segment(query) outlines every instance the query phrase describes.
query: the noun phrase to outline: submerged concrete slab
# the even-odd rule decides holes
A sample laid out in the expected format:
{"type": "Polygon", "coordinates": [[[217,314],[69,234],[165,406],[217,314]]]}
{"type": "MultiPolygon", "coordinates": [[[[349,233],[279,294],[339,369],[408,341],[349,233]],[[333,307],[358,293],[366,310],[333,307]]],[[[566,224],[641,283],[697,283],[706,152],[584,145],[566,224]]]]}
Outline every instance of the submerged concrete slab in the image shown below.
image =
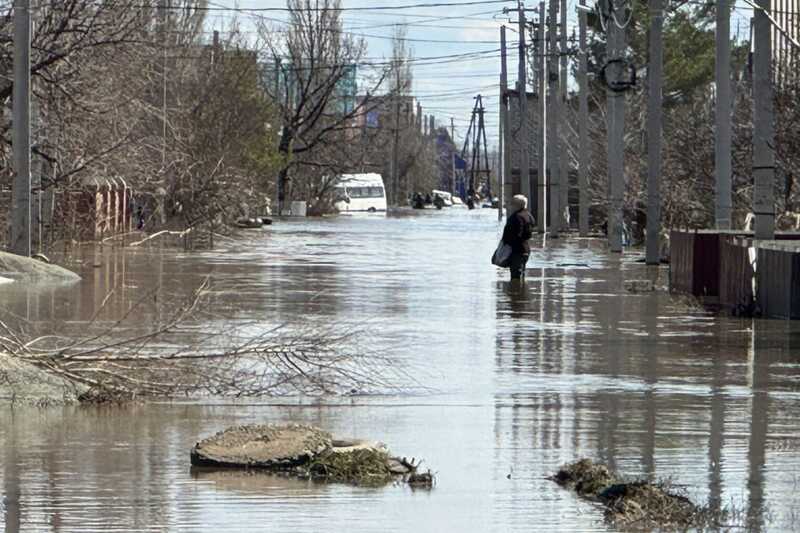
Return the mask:
{"type": "Polygon", "coordinates": [[[78,275],[71,271],[57,265],[49,264],[39,260],[28,257],[20,256],[4,252],[0,252],[0,277],[18,281],[44,283],[73,283],[82,279],[78,275]]]}
{"type": "Polygon", "coordinates": [[[318,455],[332,447],[332,435],[314,427],[296,424],[282,426],[270,425],[260,425],[240,426],[227,429],[197,443],[190,452],[191,464],[197,466],[232,467],[250,467],[283,470],[306,464],[318,455]]]}

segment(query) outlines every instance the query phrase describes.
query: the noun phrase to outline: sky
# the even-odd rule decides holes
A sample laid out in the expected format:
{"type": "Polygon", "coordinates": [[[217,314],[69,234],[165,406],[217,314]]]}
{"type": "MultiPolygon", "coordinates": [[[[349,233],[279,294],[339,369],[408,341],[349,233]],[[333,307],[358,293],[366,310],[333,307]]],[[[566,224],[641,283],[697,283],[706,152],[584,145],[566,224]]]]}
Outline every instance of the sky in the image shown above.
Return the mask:
{"type": "MultiPolygon", "coordinates": [[[[437,126],[450,126],[452,117],[454,123],[457,141],[462,142],[467,130],[477,94],[481,94],[486,109],[485,120],[487,137],[490,147],[497,143],[499,123],[500,26],[511,19],[502,13],[504,6],[515,7],[516,1],[486,3],[466,6],[424,7],[403,8],[409,5],[467,2],[471,0],[342,0],[342,6],[346,8],[379,6],[389,8],[384,10],[346,11],[342,14],[346,31],[364,35],[368,48],[366,56],[373,59],[391,56],[393,25],[403,25],[413,57],[421,62],[413,68],[413,92],[422,106],[424,115],[434,114],[437,126]],[[484,53],[476,57],[452,58],[426,61],[421,59],[474,52],[484,53]]],[[[212,0],[211,6],[239,7],[238,17],[244,31],[254,16],[262,15],[285,20],[287,14],[279,12],[246,12],[251,8],[285,7],[285,0],[212,0]]],[[[515,47],[517,39],[516,33],[509,31],[507,37],[510,45],[509,56],[510,84],[516,80],[517,58],[515,47]]],[[[210,12],[209,26],[216,29],[222,28],[235,12],[210,12]]]]}
{"type": "MultiPolygon", "coordinates": [[[[453,118],[457,143],[462,143],[468,128],[476,94],[481,94],[486,109],[485,122],[490,149],[498,143],[499,127],[500,26],[507,25],[509,86],[513,87],[516,81],[518,55],[517,50],[516,13],[503,14],[503,7],[516,8],[516,0],[483,2],[472,5],[428,7],[424,4],[473,2],[477,0],[341,0],[344,8],[373,8],[342,12],[346,30],[364,36],[368,46],[366,56],[372,60],[391,57],[393,25],[404,25],[411,53],[419,62],[413,69],[413,91],[423,109],[423,114],[436,116],[436,126],[449,126],[453,118]],[[422,58],[478,53],[477,57],[426,61],[422,58]]],[[[210,11],[208,23],[211,29],[223,29],[233,17],[237,17],[243,32],[254,31],[254,19],[258,17],[286,20],[286,13],[278,11],[246,11],[250,9],[285,8],[286,0],[209,0],[211,7],[239,8],[239,11],[210,11]]],[[[576,0],[568,0],[568,36],[577,31],[576,0]]],[[[730,28],[735,32],[738,25],[744,31],[750,12],[734,11],[730,28]]],[[[529,0],[525,3],[528,10],[538,5],[538,1],[529,0]]],[[[587,4],[593,5],[593,0],[587,0],[587,4]]]]}

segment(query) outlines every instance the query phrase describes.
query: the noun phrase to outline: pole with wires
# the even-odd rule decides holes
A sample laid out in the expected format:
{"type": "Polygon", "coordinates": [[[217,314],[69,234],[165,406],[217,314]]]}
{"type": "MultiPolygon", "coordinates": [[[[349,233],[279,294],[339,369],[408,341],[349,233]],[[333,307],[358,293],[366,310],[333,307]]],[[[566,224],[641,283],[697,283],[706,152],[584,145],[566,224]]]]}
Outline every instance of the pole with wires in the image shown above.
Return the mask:
{"type": "Polygon", "coordinates": [[[649,0],[650,6],[650,47],[648,73],[648,112],[647,119],[648,167],[647,190],[648,195],[646,237],[646,264],[655,265],[660,263],[659,237],[661,226],[661,196],[660,192],[662,121],[662,87],[663,45],[662,36],[663,14],[662,0],[649,0]]]}
{"type": "Polygon", "coordinates": [[[731,60],[730,37],[730,0],[717,0],[716,7],[715,64],[716,97],[715,108],[715,176],[716,180],[715,203],[716,229],[731,229],[732,194],[731,187],[731,144],[732,128],[731,113],[732,109],[731,100],[731,85],[730,68],[731,60]]]}
{"type": "Polygon", "coordinates": [[[500,76],[501,92],[499,106],[500,104],[500,134],[499,138],[501,159],[502,162],[499,182],[500,190],[498,196],[498,221],[502,221],[506,190],[506,183],[509,179],[509,171],[510,167],[509,154],[510,154],[509,145],[508,86],[507,63],[506,38],[506,27],[502,25],[500,29],[501,37],[501,72],[500,76]]]}
{"type": "Polygon", "coordinates": [[[566,134],[567,104],[568,63],[567,36],[567,0],[561,0],[560,6],[559,43],[560,72],[559,81],[559,107],[561,111],[558,124],[556,125],[558,142],[557,148],[560,155],[559,162],[559,209],[561,216],[560,221],[562,229],[567,230],[569,226],[569,156],[565,138],[566,134]]]}
{"type": "Polygon", "coordinates": [[[772,54],[771,29],[768,13],[770,9],[770,0],[757,0],[758,9],[754,12],[754,34],[753,99],[754,103],[753,114],[753,172],[754,178],[753,211],[755,218],[755,239],[773,239],[775,222],[774,189],[775,163],[774,142],[775,138],[774,125],[773,92],[771,76],[772,54]]]}
{"type": "Polygon", "coordinates": [[[548,128],[548,144],[552,149],[548,150],[547,174],[549,193],[550,237],[557,238],[560,225],[560,207],[559,158],[558,123],[560,119],[559,98],[559,70],[557,32],[557,15],[559,0],[549,0],[548,27],[548,45],[545,50],[548,64],[547,124],[548,128]]]}
{"type": "MultiPolygon", "coordinates": [[[[589,197],[588,169],[589,159],[588,132],[588,64],[587,35],[587,15],[585,9],[579,9],[579,131],[579,235],[587,238],[589,230],[589,211],[588,207],[589,197]]],[[[580,0],[580,6],[586,6],[586,0],[580,0]]]]}
{"type": "Polygon", "coordinates": [[[30,53],[31,47],[30,36],[31,30],[30,7],[28,0],[15,0],[13,18],[14,22],[13,37],[14,50],[13,65],[14,78],[12,108],[13,119],[12,128],[12,142],[14,177],[12,193],[12,214],[10,251],[18,255],[31,256],[31,146],[30,129],[30,53]]]}
{"type": "Polygon", "coordinates": [[[519,101],[520,124],[519,135],[521,151],[520,164],[520,182],[522,194],[529,198],[531,197],[530,178],[530,157],[529,148],[530,144],[528,140],[530,136],[529,125],[527,110],[527,74],[526,59],[527,49],[525,36],[526,26],[526,20],[524,3],[520,0],[518,0],[519,54],[518,69],[518,81],[517,85],[519,101]]]}
{"type": "Polygon", "coordinates": [[[610,251],[614,253],[621,253],[623,246],[623,206],[625,182],[624,177],[624,132],[625,94],[626,86],[624,80],[625,70],[624,65],[625,29],[631,18],[624,19],[620,15],[624,3],[617,0],[608,0],[609,11],[607,21],[607,62],[603,73],[605,78],[607,103],[607,134],[608,138],[607,157],[609,188],[608,240],[610,251]]]}
{"type": "Polygon", "coordinates": [[[548,206],[547,197],[547,186],[546,159],[547,151],[546,124],[547,120],[546,91],[545,33],[546,17],[546,4],[542,0],[539,5],[539,21],[537,35],[537,55],[536,53],[538,76],[538,120],[537,124],[538,132],[537,139],[538,143],[537,152],[538,193],[537,200],[537,224],[539,233],[544,233],[547,229],[547,210],[548,206]]]}

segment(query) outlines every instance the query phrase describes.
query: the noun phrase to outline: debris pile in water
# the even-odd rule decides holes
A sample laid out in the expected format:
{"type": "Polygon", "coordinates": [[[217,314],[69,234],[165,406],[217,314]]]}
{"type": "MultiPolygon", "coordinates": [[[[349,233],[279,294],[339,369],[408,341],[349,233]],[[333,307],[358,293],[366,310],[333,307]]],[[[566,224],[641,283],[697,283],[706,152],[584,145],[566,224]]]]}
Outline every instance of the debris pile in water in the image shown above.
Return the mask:
{"type": "Polygon", "coordinates": [[[624,481],[615,476],[603,465],[595,463],[588,459],[582,459],[573,463],[565,464],[550,479],[564,487],[573,490],[581,496],[602,503],[605,508],[606,519],[622,527],[644,528],[648,529],[665,527],[682,529],[701,526],[709,522],[711,517],[707,509],[697,506],[688,498],[674,492],[664,483],[654,483],[647,481],[624,481]]]}
{"type": "Polygon", "coordinates": [[[314,458],[307,467],[308,474],[313,479],[335,482],[348,483],[363,485],[381,485],[392,481],[394,476],[390,468],[390,458],[387,452],[379,449],[369,448],[363,448],[350,451],[338,452],[334,449],[328,450],[314,458]]]}
{"type": "Polygon", "coordinates": [[[421,474],[417,472],[420,463],[404,458],[392,457],[383,444],[359,440],[334,440],[330,433],[311,426],[291,424],[287,425],[260,425],[238,426],[227,429],[197,443],[190,452],[191,464],[196,467],[229,468],[260,468],[285,475],[322,481],[376,486],[395,481],[404,481],[415,487],[432,487],[434,480],[433,473],[421,474]]]}

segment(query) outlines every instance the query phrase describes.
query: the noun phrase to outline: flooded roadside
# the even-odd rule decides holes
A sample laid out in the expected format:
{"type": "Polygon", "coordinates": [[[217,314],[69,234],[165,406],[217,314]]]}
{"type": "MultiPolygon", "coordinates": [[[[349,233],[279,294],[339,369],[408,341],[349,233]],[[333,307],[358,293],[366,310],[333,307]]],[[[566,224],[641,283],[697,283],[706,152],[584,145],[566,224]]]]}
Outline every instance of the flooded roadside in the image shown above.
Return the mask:
{"type": "Polygon", "coordinates": [[[631,257],[607,256],[602,242],[577,240],[552,242],[532,255],[525,291],[514,291],[489,260],[499,232],[494,212],[455,211],[402,218],[358,217],[287,222],[250,234],[224,251],[183,254],[158,250],[85,249],[67,260],[85,279],[79,286],[31,290],[11,285],[0,286],[0,306],[36,331],[56,327],[67,334],[80,331],[95,317],[97,325],[112,323],[129,311],[140,296],[156,286],[156,298],[135,312],[142,323],[168,316],[172,305],[208,277],[213,295],[211,312],[230,319],[263,320],[265,326],[302,315],[320,323],[367,323],[372,343],[406,362],[432,394],[363,396],[319,400],[250,401],[240,404],[209,402],[151,404],[122,408],[3,409],[0,413],[2,521],[6,531],[259,530],[307,530],[392,531],[455,531],[606,530],[602,512],[544,479],[561,464],[583,456],[594,457],[620,472],[675,478],[699,503],[719,508],[735,503],[751,527],[779,530],[797,528],[800,438],[795,425],[800,408],[799,327],[787,322],[735,320],[688,312],[662,292],[628,294],[623,281],[656,276],[631,257]],[[405,486],[367,489],[228,472],[191,476],[187,452],[198,439],[233,424],[269,422],[313,424],[337,434],[385,439],[396,452],[420,455],[439,475],[433,492],[416,492],[405,486]]]}

